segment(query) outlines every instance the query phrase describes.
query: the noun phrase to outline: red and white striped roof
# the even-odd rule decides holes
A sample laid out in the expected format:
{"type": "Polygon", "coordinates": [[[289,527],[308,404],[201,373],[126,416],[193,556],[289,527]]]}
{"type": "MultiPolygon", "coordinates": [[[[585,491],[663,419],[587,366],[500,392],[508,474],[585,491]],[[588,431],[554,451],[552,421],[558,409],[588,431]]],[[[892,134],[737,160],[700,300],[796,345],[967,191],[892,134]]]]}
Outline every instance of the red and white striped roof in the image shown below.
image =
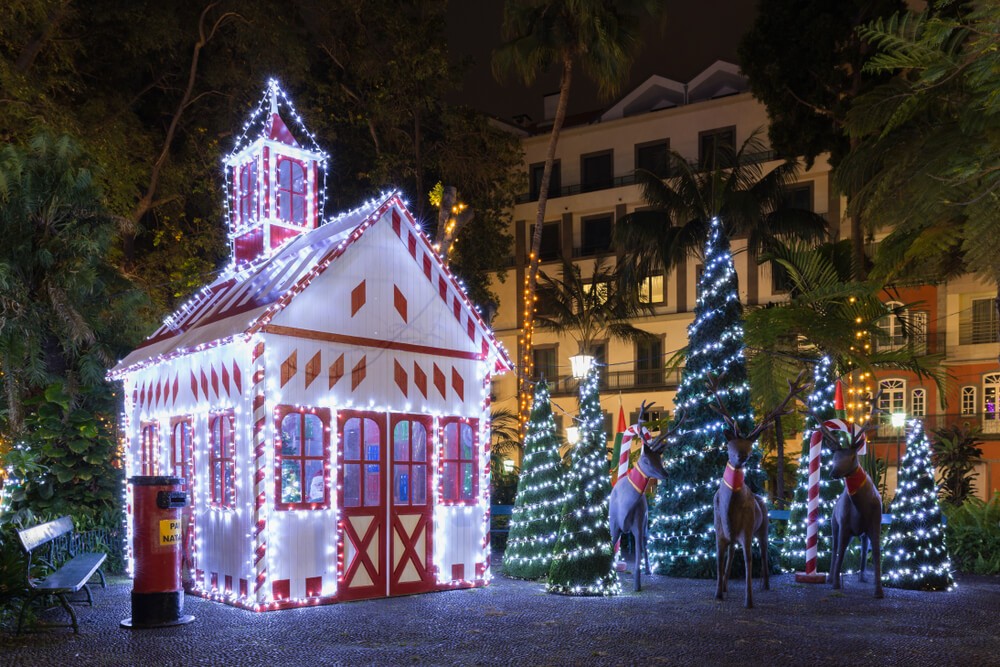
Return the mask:
{"type": "Polygon", "coordinates": [[[419,228],[397,192],[393,192],[330,220],[311,231],[296,237],[270,257],[238,269],[232,267],[167,318],[161,326],[135,350],[118,363],[108,374],[115,380],[135,370],[173,358],[248,337],[261,329],[339,257],[350,249],[361,235],[377,221],[390,214],[393,227],[409,252],[401,253],[420,265],[423,272],[429,274],[429,263],[434,262],[441,273],[441,289],[447,289],[456,305],[463,310],[470,330],[478,329],[483,341],[483,357],[496,356],[496,371],[512,370],[512,362],[448,269],[441,264],[428,239],[419,228]]]}

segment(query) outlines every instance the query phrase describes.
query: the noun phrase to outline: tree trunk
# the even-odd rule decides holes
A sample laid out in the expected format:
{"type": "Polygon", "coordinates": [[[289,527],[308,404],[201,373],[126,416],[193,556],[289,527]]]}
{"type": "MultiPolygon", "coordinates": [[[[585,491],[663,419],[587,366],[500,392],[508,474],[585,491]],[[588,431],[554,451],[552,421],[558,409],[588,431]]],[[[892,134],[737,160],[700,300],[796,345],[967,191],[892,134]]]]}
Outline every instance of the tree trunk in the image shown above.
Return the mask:
{"type": "Polygon", "coordinates": [[[66,11],[72,0],[64,0],[58,4],[52,7],[46,17],[46,22],[41,33],[25,45],[18,56],[14,68],[16,72],[22,75],[27,74],[44,47],[52,38],[61,21],[66,15],[66,11]]]}
{"type": "Polygon", "coordinates": [[[784,475],[785,463],[785,441],[781,416],[779,414],[774,421],[774,434],[776,446],[776,476],[775,493],[778,509],[785,509],[784,475]]]}
{"type": "Polygon", "coordinates": [[[529,258],[529,268],[525,278],[524,301],[524,312],[521,339],[521,358],[518,393],[519,407],[518,413],[519,425],[522,431],[527,423],[532,393],[530,379],[533,373],[533,330],[535,311],[535,296],[540,260],[539,253],[552,170],[560,132],[565,118],[572,75],[573,64],[571,55],[567,53],[563,57],[563,63],[558,104],[551,132],[540,188],[536,218],[529,258]]]}

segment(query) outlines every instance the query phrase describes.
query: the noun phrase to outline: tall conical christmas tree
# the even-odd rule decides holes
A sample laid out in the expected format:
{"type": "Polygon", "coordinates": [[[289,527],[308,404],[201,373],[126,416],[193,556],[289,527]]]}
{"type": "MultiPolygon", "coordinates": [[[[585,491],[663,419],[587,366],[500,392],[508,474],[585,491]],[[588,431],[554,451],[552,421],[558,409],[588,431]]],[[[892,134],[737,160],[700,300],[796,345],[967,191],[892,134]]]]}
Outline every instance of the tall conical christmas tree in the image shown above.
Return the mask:
{"type": "Polygon", "coordinates": [[[935,471],[931,461],[931,448],[921,420],[915,419],[909,422],[910,431],[907,437],[905,453],[899,471],[896,493],[891,503],[892,523],[884,540],[882,552],[884,586],[920,590],[950,590],[955,586],[950,558],[946,547],[944,529],[938,498],[939,490],[935,480],[935,471]]]}
{"type": "MultiPolygon", "coordinates": [[[[809,414],[806,418],[801,456],[799,461],[798,482],[790,509],[790,515],[781,551],[781,560],[784,567],[796,571],[804,570],[807,533],[810,437],[817,427],[819,421],[825,421],[835,417],[834,397],[836,380],[832,362],[827,356],[817,361],[814,371],[814,387],[807,399],[809,414]]],[[[831,482],[832,451],[824,440],[820,459],[818,540],[817,547],[817,570],[823,572],[829,572],[831,541],[830,517],[833,507],[842,491],[843,484],[831,482]]]]}
{"type": "Polygon", "coordinates": [[[526,579],[537,579],[547,575],[560,522],[560,511],[565,501],[564,467],[560,456],[555,422],[552,412],[548,387],[544,380],[536,384],[532,408],[525,435],[524,455],[503,563],[504,574],[512,577],[526,579]]]}
{"type": "MultiPolygon", "coordinates": [[[[704,270],[699,282],[694,322],[688,327],[688,355],[680,387],[674,399],[675,406],[686,411],[685,421],[679,432],[679,445],[668,449],[663,459],[669,475],[651,513],[649,552],[657,572],[675,576],[714,577],[716,551],[713,518],[713,499],[726,465],[727,453],[722,420],[708,405],[715,399],[706,391],[706,380],[710,374],[720,376],[720,398],[743,432],[752,430],[753,422],[744,352],[741,305],[739,300],[737,278],[728,242],[718,218],[713,218],[704,253],[704,270]]],[[[760,467],[760,451],[756,446],[745,467],[745,481],[755,493],[762,490],[765,476],[760,467]]]]}
{"type": "Polygon", "coordinates": [[[553,554],[548,579],[548,591],[556,593],[575,595],[610,595],[619,592],[618,578],[613,568],[613,557],[608,517],[608,499],[610,491],[607,475],[607,451],[598,388],[598,369],[593,365],[580,385],[579,441],[572,454],[572,466],[567,479],[567,499],[563,507],[558,537],[553,554]]]}

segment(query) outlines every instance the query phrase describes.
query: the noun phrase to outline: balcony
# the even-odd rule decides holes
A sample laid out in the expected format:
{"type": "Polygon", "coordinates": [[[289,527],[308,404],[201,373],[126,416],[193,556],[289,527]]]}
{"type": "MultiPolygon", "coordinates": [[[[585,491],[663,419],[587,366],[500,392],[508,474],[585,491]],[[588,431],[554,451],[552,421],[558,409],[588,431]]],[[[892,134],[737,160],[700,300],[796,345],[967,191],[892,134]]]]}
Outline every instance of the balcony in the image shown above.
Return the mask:
{"type": "MultiPolygon", "coordinates": [[[[994,439],[1000,435],[1000,413],[994,412],[982,412],[980,413],[964,414],[952,413],[928,415],[920,418],[924,423],[924,427],[927,432],[953,425],[979,427],[986,438],[994,439]]],[[[904,427],[893,427],[888,422],[879,426],[872,439],[881,441],[901,439],[905,441],[906,434],[904,427]]]]}
{"type": "MultiPolygon", "coordinates": [[[[663,369],[616,371],[601,373],[599,380],[599,387],[601,392],[646,392],[670,390],[675,390],[679,386],[682,369],[663,369]]],[[[550,391],[553,396],[560,395],[576,395],[578,391],[579,380],[571,377],[563,377],[556,380],[550,380],[550,391]]]]}
{"type": "Polygon", "coordinates": [[[959,345],[965,345],[996,343],[998,339],[998,321],[995,317],[991,319],[971,320],[960,321],[959,330],[959,345]]]}
{"type": "Polygon", "coordinates": [[[908,337],[900,336],[895,336],[882,340],[877,340],[874,345],[875,352],[886,352],[907,349],[917,356],[945,353],[945,333],[939,333],[917,333],[908,337]]]}
{"type": "MultiPolygon", "coordinates": [[[[583,184],[576,184],[564,186],[557,190],[550,188],[550,199],[601,190],[616,188],[635,184],[635,177],[633,172],[624,176],[617,177],[599,182],[594,182],[583,184]]],[[[774,150],[770,150],[743,156],[742,163],[747,164],[763,162],[779,159],[774,150]]],[[[529,192],[516,195],[515,204],[522,204],[538,200],[538,194],[529,192]]],[[[701,168],[697,161],[688,161],[699,172],[701,168]]]]}

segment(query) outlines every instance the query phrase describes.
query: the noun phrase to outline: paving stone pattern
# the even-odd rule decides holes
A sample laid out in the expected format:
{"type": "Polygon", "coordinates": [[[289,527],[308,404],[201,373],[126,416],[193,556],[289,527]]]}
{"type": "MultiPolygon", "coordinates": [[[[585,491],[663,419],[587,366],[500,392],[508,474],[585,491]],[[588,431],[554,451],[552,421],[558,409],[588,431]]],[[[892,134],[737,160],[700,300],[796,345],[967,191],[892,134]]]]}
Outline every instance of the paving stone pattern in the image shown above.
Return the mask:
{"type": "Polygon", "coordinates": [[[886,599],[874,600],[873,587],[848,576],[840,593],[825,585],[795,584],[792,574],[773,577],[771,591],[761,591],[754,581],[754,610],[744,609],[739,581],[724,602],[714,600],[714,582],[652,576],[643,578],[644,591],[631,593],[631,575],[622,574],[625,594],[611,598],[575,598],[546,594],[540,584],[495,577],[490,587],[257,614],[188,596],[185,611],[197,617],[191,625],[169,629],[129,630],[119,628],[119,621],[131,615],[128,580],[118,580],[106,590],[95,589],[95,608],[79,607],[80,635],[66,628],[17,636],[0,631],[0,665],[179,665],[354,665],[595,665],[830,665],[973,666],[1000,665],[1000,577],[958,576],[959,589],[945,594],[886,589],[886,599]]]}

